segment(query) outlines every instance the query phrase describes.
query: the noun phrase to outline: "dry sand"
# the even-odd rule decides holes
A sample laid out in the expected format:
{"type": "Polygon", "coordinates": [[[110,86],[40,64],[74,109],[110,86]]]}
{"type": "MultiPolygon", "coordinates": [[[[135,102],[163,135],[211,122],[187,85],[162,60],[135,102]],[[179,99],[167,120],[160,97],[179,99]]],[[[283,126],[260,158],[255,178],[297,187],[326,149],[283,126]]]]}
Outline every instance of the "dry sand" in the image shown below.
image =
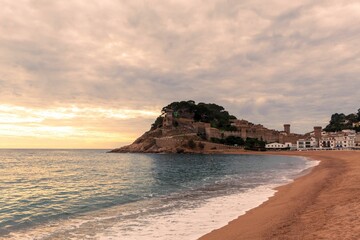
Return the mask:
{"type": "Polygon", "coordinates": [[[210,233],[200,238],[201,240],[266,239],[289,239],[293,240],[312,239],[360,239],[360,151],[311,151],[307,152],[273,153],[280,155],[291,155],[304,156],[322,161],[310,173],[297,179],[292,183],[278,188],[278,192],[266,202],[237,219],[232,221],[226,226],[210,233]]]}

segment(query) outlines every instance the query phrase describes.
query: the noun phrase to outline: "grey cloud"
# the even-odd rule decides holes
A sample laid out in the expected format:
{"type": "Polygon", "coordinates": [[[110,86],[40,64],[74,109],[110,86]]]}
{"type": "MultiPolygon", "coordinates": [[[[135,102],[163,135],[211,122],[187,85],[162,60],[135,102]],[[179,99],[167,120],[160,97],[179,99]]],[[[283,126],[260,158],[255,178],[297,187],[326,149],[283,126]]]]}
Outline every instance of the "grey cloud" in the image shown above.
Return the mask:
{"type": "Polygon", "coordinates": [[[166,2],[134,1],[129,2],[110,0],[97,3],[79,0],[68,2],[46,1],[16,2],[8,0],[0,11],[1,18],[9,21],[0,21],[0,65],[1,79],[0,100],[7,103],[40,105],[79,104],[139,108],[165,105],[172,101],[185,99],[222,104],[237,116],[275,128],[280,128],[283,122],[303,123],[296,130],[303,132],[311,128],[311,122],[325,125],[324,119],[336,111],[351,112],[357,110],[360,93],[359,47],[360,19],[353,13],[346,17],[346,4],[356,4],[356,1],[344,1],[343,9],[338,6],[339,1],[305,1],[299,3],[274,0],[266,2],[260,1],[170,1],[166,2]],[[331,17],[340,16],[339,23],[331,22],[331,17]]]}

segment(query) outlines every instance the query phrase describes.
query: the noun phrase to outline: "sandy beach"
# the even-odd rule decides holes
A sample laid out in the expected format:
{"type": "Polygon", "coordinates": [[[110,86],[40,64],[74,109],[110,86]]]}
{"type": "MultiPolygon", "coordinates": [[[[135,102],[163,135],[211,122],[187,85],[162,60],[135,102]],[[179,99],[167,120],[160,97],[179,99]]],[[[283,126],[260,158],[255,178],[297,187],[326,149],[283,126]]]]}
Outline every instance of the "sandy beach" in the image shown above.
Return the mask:
{"type": "Polygon", "coordinates": [[[279,187],[277,193],[267,201],[258,207],[249,211],[244,215],[232,221],[227,225],[200,238],[202,240],[265,239],[341,239],[360,239],[360,151],[309,151],[307,152],[286,152],[264,153],[268,154],[303,156],[321,161],[321,163],[317,166],[308,174],[298,178],[293,182],[287,185],[279,187]]]}

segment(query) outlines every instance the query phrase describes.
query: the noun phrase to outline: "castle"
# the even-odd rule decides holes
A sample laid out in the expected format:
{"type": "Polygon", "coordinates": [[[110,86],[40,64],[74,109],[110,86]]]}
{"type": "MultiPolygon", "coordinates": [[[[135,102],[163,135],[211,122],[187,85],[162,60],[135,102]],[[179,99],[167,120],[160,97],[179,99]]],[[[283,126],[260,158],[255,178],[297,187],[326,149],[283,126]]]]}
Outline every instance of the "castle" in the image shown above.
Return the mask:
{"type": "Polygon", "coordinates": [[[178,117],[176,113],[171,109],[166,109],[163,116],[163,131],[168,131],[179,125],[183,126],[186,129],[192,129],[192,133],[193,132],[204,137],[209,141],[213,138],[224,139],[231,136],[240,137],[243,139],[250,138],[256,138],[268,142],[291,143],[296,144],[297,140],[301,139],[303,135],[291,133],[290,128],[290,124],[284,124],[284,130],[282,131],[273,130],[266,128],[260,124],[254,124],[248,121],[244,120],[240,120],[234,119],[231,124],[237,130],[233,131],[225,131],[215,128],[211,127],[211,123],[199,122],[195,122],[192,118],[178,117]]]}
{"type": "Polygon", "coordinates": [[[291,133],[291,124],[283,124],[283,131],[269,129],[260,124],[254,124],[243,119],[239,120],[235,117],[231,115],[222,107],[218,105],[201,103],[197,105],[192,101],[175,102],[162,109],[162,115],[158,117],[152,125],[151,129],[137,139],[131,144],[112,151],[113,152],[169,152],[173,153],[192,152],[198,152],[218,150],[237,150],[241,148],[254,149],[258,149],[266,143],[264,147],[267,149],[279,150],[283,149],[300,150],[305,150],[312,149],[321,150],[344,149],[352,148],[360,149],[360,134],[353,130],[345,130],[333,133],[322,131],[322,127],[314,127],[314,131],[304,134],[299,134],[291,133]]]}

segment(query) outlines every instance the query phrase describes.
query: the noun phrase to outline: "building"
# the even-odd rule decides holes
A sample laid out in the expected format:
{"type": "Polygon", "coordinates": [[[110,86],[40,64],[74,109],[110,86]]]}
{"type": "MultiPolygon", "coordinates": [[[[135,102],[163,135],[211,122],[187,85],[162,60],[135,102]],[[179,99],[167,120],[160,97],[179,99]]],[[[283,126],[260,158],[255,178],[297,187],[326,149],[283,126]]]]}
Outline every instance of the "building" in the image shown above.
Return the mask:
{"type": "Polygon", "coordinates": [[[276,142],[273,143],[267,144],[266,144],[265,148],[268,149],[284,149],[286,148],[285,144],[280,143],[276,142]]]}
{"type": "Polygon", "coordinates": [[[173,125],[173,110],[168,108],[164,110],[166,111],[165,112],[163,118],[163,127],[167,128],[171,128],[173,125]]]}
{"type": "Polygon", "coordinates": [[[266,144],[265,148],[268,149],[278,150],[293,149],[293,144],[290,142],[284,143],[284,144],[276,142],[272,143],[266,144]]]}
{"type": "Polygon", "coordinates": [[[311,150],[316,148],[318,144],[315,138],[313,137],[309,137],[311,138],[303,139],[299,139],[297,142],[297,147],[296,145],[297,150],[301,151],[302,150],[311,150]]]}
{"type": "Polygon", "coordinates": [[[289,142],[295,145],[297,140],[303,137],[303,135],[291,133],[290,124],[284,124],[284,130],[280,131],[269,129],[260,124],[254,124],[249,122],[245,120],[233,120],[232,126],[236,127],[237,131],[231,132],[224,132],[224,137],[230,136],[238,136],[244,139],[248,138],[254,138],[261,139],[266,142],[273,143],[277,142],[283,144],[289,142]]]}
{"type": "Polygon", "coordinates": [[[319,148],[322,149],[341,149],[352,148],[356,146],[356,132],[353,130],[344,130],[340,132],[328,132],[330,133],[323,132],[321,138],[319,142],[319,148]]]}
{"type": "Polygon", "coordinates": [[[163,124],[163,132],[168,132],[179,126],[194,132],[205,139],[210,140],[213,138],[221,139],[225,139],[231,136],[236,137],[240,137],[243,139],[252,138],[264,141],[269,143],[273,143],[277,142],[282,144],[291,143],[291,146],[295,146],[297,140],[304,137],[303,135],[291,133],[290,124],[284,124],[284,130],[280,131],[269,129],[260,124],[254,124],[248,121],[244,120],[240,120],[236,119],[232,121],[231,125],[236,128],[232,131],[225,131],[215,128],[211,127],[211,123],[200,122],[196,122],[193,120],[193,116],[187,116],[183,117],[184,113],[179,113],[169,108],[164,109],[162,126],[163,124]]]}
{"type": "MultiPolygon", "coordinates": [[[[340,132],[328,132],[322,131],[322,127],[314,127],[314,131],[304,135],[307,137],[298,141],[297,142],[297,150],[307,150],[314,149],[323,150],[346,149],[354,148],[357,142],[356,133],[354,130],[344,130],[340,132]]],[[[360,142],[360,135],[358,141],[360,142]]]]}
{"type": "Polygon", "coordinates": [[[290,142],[286,142],[285,144],[286,148],[288,148],[292,150],[296,150],[296,144],[294,144],[290,142]]]}
{"type": "Polygon", "coordinates": [[[357,133],[355,137],[355,144],[356,146],[360,146],[360,133],[357,133]]]}
{"type": "Polygon", "coordinates": [[[299,134],[291,133],[290,126],[290,124],[284,124],[284,131],[280,132],[279,138],[279,142],[284,144],[289,143],[291,143],[294,147],[296,144],[297,140],[298,140],[304,137],[303,135],[299,134]]]}
{"type": "Polygon", "coordinates": [[[223,132],[223,134],[225,138],[229,136],[235,136],[240,137],[244,139],[249,138],[253,138],[262,139],[263,141],[270,142],[278,142],[279,140],[280,132],[278,131],[269,129],[260,124],[254,124],[245,120],[241,119],[243,120],[234,120],[231,125],[235,127],[236,127],[236,131],[223,132]]]}

